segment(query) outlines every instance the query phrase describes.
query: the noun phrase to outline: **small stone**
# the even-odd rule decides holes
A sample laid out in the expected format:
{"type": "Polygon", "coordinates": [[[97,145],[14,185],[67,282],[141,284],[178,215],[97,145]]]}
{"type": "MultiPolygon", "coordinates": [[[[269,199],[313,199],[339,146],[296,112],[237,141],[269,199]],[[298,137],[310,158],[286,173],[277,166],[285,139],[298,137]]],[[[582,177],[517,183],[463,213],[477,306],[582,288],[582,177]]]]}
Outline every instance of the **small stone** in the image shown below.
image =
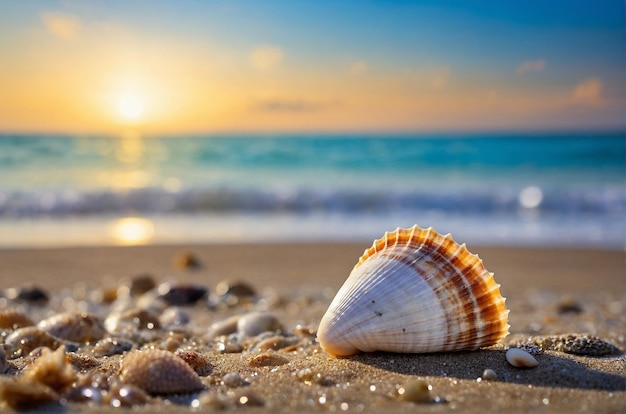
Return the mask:
{"type": "Polygon", "coordinates": [[[229,372],[222,377],[222,381],[224,385],[230,388],[235,388],[240,386],[243,382],[243,380],[240,375],[236,372],[229,372]]]}
{"type": "Polygon", "coordinates": [[[209,328],[206,336],[211,339],[221,336],[233,334],[237,331],[237,325],[240,318],[239,314],[219,321],[212,324],[209,328]]]}
{"type": "Polygon", "coordinates": [[[495,380],[497,379],[497,375],[495,371],[492,369],[485,369],[483,372],[482,377],[481,375],[482,380],[490,381],[495,380]]]}
{"type": "Polygon", "coordinates": [[[5,338],[5,344],[9,346],[15,357],[24,356],[28,354],[35,349],[39,347],[47,347],[53,349],[58,348],[61,344],[61,342],[47,333],[36,327],[29,327],[19,328],[5,338]]]}
{"type": "Polygon", "coordinates": [[[188,270],[193,269],[197,269],[202,267],[201,262],[197,257],[197,256],[190,252],[181,252],[176,254],[173,259],[173,263],[176,268],[188,270]]]}
{"type": "Polygon", "coordinates": [[[509,364],[515,367],[520,368],[532,368],[537,366],[538,362],[532,355],[525,351],[521,349],[517,348],[510,348],[506,353],[506,359],[509,364]]]}
{"type": "Polygon", "coordinates": [[[135,297],[140,296],[156,287],[156,283],[152,275],[148,274],[142,274],[132,278],[130,286],[130,296],[135,297]]]}
{"type": "Polygon", "coordinates": [[[173,328],[180,327],[184,326],[188,324],[190,320],[189,314],[179,307],[168,307],[159,317],[159,321],[161,326],[169,328],[173,328]]]}
{"type": "Polygon", "coordinates": [[[397,390],[399,399],[403,401],[418,403],[428,403],[432,402],[429,385],[423,380],[411,380],[397,390]]]}
{"type": "Polygon", "coordinates": [[[170,305],[178,306],[191,305],[203,298],[205,298],[208,293],[208,289],[205,287],[197,285],[172,285],[165,283],[158,287],[159,297],[170,305]]]}
{"type": "Polygon", "coordinates": [[[217,285],[215,289],[215,293],[219,296],[234,296],[238,298],[242,298],[249,297],[256,295],[255,289],[250,285],[244,282],[221,281],[217,285]]]}
{"type": "Polygon", "coordinates": [[[110,356],[123,353],[131,350],[133,345],[130,341],[120,338],[108,337],[97,342],[94,346],[92,352],[94,356],[99,357],[110,356]]]}
{"type": "Polygon", "coordinates": [[[561,299],[557,305],[556,309],[559,314],[568,314],[566,313],[578,314],[583,312],[583,308],[582,304],[578,302],[574,297],[566,296],[561,299]]]}
{"type": "Polygon", "coordinates": [[[277,331],[282,329],[282,325],[274,315],[266,312],[251,312],[240,317],[237,323],[237,332],[243,337],[251,337],[256,336],[264,332],[273,331],[277,331]]]}
{"type": "Polygon", "coordinates": [[[44,304],[48,302],[49,298],[47,293],[42,289],[38,287],[34,286],[26,286],[24,287],[10,288],[5,291],[5,294],[8,299],[22,301],[35,304],[44,304]]]}

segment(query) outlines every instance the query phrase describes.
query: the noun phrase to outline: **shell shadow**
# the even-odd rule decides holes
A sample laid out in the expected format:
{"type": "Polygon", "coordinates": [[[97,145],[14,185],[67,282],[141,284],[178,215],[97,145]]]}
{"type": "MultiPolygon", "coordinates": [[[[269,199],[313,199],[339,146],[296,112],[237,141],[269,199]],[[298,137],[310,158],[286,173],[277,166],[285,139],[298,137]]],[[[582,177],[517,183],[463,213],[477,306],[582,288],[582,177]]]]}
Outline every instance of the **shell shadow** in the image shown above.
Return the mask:
{"type": "MultiPolygon", "coordinates": [[[[489,367],[497,372],[497,381],[509,383],[548,387],[587,389],[610,391],[626,391],[626,378],[619,375],[592,369],[582,363],[569,358],[561,357],[550,354],[543,354],[536,357],[540,365],[531,369],[521,369],[510,366],[505,359],[505,352],[500,350],[480,350],[471,352],[458,352],[435,354],[400,354],[379,352],[359,354],[346,358],[352,361],[387,371],[405,375],[445,377],[473,380],[481,376],[483,371],[489,367]]],[[[615,363],[626,366],[626,359],[622,356],[615,359],[615,363]]]]}

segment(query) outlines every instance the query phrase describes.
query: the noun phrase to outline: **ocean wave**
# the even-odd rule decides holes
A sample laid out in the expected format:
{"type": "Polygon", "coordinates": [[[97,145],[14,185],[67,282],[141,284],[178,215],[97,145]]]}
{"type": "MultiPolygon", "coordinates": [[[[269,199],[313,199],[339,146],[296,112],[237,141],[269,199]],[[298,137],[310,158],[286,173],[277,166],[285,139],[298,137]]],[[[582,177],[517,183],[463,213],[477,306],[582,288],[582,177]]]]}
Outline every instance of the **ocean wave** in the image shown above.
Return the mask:
{"type": "Polygon", "coordinates": [[[533,187],[517,189],[513,188],[469,189],[417,189],[413,191],[395,191],[391,189],[365,189],[343,188],[322,189],[300,188],[216,188],[190,189],[174,192],[158,188],[146,188],[123,191],[110,190],[90,191],[81,191],[74,189],[33,192],[0,192],[0,218],[95,216],[119,214],[268,213],[296,213],[303,214],[320,212],[346,214],[388,214],[400,212],[440,212],[444,214],[467,214],[474,215],[517,214],[521,211],[530,211],[543,214],[590,215],[623,215],[626,211],[626,196],[623,191],[612,187],[562,191],[554,190],[548,191],[533,187]]]}

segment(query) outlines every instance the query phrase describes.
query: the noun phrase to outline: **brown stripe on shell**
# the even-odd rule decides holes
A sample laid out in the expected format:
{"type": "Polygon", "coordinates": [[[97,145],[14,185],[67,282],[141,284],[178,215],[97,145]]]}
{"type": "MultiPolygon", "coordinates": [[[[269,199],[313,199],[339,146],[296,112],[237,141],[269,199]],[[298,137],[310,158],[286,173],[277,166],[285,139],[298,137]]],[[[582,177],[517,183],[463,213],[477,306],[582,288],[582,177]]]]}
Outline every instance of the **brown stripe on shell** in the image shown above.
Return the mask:
{"type": "Polygon", "coordinates": [[[384,237],[374,241],[373,245],[363,253],[355,267],[358,267],[369,258],[377,254],[397,260],[413,268],[423,277],[426,267],[437,266],[443,272],[429,272],[439,277],[425,279],[442,303],[444,308],[450,310],[446,315],[448,327],[465,324],[471,328],[456,332],[446,331],[446,350],[459,349],[474,349],[495,344],[508,334],[507,311],[505,307],[505,301],[501,296],[499,289],[493,278],[493,274],[488,272],[479,257],[473,254],[463,245],[457,244],[450,235],[442,236],[431,228],[423,229],[417,226],[407,229],[398,228],[395,232],[386,232],[384,237]]]}

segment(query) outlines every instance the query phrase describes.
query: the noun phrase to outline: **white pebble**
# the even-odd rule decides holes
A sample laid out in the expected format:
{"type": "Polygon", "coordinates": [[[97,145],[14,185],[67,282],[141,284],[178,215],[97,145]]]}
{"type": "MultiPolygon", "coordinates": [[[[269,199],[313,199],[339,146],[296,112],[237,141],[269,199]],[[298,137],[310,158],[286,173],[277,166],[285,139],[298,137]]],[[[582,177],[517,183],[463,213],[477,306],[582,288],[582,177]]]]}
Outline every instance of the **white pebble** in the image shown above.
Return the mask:
{"type": "Polygon", "coordinates": [[[510,348],[506,353],[506,358],[510,365],[519,368],[530,368],[538,366],[538,361],[530,354],[518,348],[510,348]]]}
{"type": "Polygon", "coordinates": [[[251,312],[240,317],[237,323],[237,332],[243,337],[251,337],[256,336],[263,332],[280,330],[282,328],[280,322],[272,314],[264,312],[251,312]]]}
{"type": "Polygon", "coordinates": [[[482,380],[495,380],[497,379],[497,375],[495,371],[492,369],[485,369],[481,377],[482,380]]]}

